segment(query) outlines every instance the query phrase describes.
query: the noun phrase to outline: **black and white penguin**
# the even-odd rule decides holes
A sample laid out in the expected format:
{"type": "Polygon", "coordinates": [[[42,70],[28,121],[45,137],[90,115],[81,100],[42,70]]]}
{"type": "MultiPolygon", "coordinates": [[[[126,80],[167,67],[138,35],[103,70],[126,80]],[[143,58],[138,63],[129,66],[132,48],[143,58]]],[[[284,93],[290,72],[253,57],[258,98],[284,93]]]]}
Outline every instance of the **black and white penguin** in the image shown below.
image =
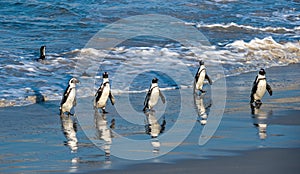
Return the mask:
{"type": "Polygon", "coordinates": [[[74,115],[70,113],[70,111],[72,108],[72,107],[76,105],[76,83],[80,83],[78,82],[80,81],[75,78],[71,78],[69,81],[68,87],[66,89],[63,95],[60,106],[60,115],[62,115],[66,112],[68,112],[68,115],[74,115]]]}
{"type": "Polygon", "coordinates": [[[108,76],[108,73],[106,72],[104,73],[103,74],[103,81],[96,93],[95,95],[94,106],[96,108],[101,108],[103,113],[108,113],[105,110],[107,100],[110,99],[112,105],[114,105],[115,101],[114,97],[111,92],[108,76]]]}
{"type": "Polygon", "coordinates": [[[40,49],[40,56],[38,60],[45,60],[46,56],[45,51],[46,53],[46,46],[41,46],[40,49]]]}
{"type": "Polygon", "coordinates": [[[152,83],[145,98],[144,103],[144,107],[143,111],[145,112],[148,108],[150,110],[157,104],[159,96],[164,104],[165,102],[165,98],[161,91],[160,90],[158,86],[158,80],[159,79],[155,78],[153,80],[152,78],[152,83]]]}
{"type": "Polygon", "coordinates": [[[250,98],[251,98],[250,103],[253,108],[253,102],[255,102],[255,106],[259,108],[260,107],[262,103],[261,100],[267,90],[271,97],[272,95],[272,90],[270,86],[267,82],[265,75],[266,73],[264,69],[262,67],[259,72],[253,84],[253,85],[250,98]]]}
{"type": "Polygon", "coordinates": [[[205,80],[206,78],[211,86],[212,84],[212,82],[208,75],[207,76],[206,68],[203,61],[201,60],[200,59],[199,64],[200,65],[197,72],[195,76],[194,85],[194,89],[196,89],[200,91],[201,93],[205,93],[206,91],[203,90],[204,79],[205,80]]]}

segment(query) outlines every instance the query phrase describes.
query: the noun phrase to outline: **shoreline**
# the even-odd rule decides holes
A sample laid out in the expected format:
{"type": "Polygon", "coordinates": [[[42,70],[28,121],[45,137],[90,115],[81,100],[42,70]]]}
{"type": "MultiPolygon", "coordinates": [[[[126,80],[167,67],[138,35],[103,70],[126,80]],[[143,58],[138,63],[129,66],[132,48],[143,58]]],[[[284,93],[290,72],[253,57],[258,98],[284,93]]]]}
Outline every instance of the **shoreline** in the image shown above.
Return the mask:
{"type": "MultiPolygon", "coordinates": [[[[267,70],[267,77],[274,90],[274,94],[271,98],[267,93],[264,98],[262,108],[258,114],[252,116],[249,105],[249,96],[250,90],[249,86],[253,82],[256,72],[247,73],[226,78],[228,92],[225,111],[220,125],[217,131],[209,142],[203,146],[198,146],[198,138],[204,126],[197,122],[187,139],[175,149],[163,156],[152,160],[140,161],[126,161],[113,156],[108,161],[103,151],[99,150],[86,136],[81,128],[74,132],[78,142],[78,150],[74,152],[65,135],[59,115],[59,101],[49,101],[25,106],[0,108],[0,115],[3,115],[2,120],[0,143],[0,159],[2,163],[0,169],[4,172],[44,172],[49,173],[54,172],[65,173],[69,172],[82,173],[96,173],[100,172],[111,173],[179,173],[198,173],[202,171],[206,173],[246,173],[263,172],[282,173],[290,168],[294,171],[300,169],[297,165],[300,153],[300,141],[298,137],[300,133],[300,107],[298,103],[300,94],[299,83],[299,72],[294,71],[300,64],[294,64],[286,67],[274,67],[267,70]],[[254,125],[265,124],[265,130],[262,131],[254,125]],[[278,71],[282,73],[281,79],[277,77],[278,71]]],[[[132,127],[127,122],[122,122],[113,107],[108,106],[107,123],[116,118],[116,128],[125,128],[124,134],[129,133],[129,138],[150,137],[139,129],[130,132],[132,127]]],[[[133,94],[134,99],[140,100],[144,98],[144,94],[133,94]]],[[[167,131],[172,125],[172,118],[166,117],[167,123],[167,131]]],[[[174,95],[177,91],[164,91],[165,94],[174,95]]],[[[133,103],[138,111],[141,103],[133,103]]],[[[195,111],[190,112],[196,116],[200,120],[195,111]]],[[[172,101],[170,106],[175,107],[172,101]]],[[[142,114],[143,120],[146,116],[142,114]]]]}

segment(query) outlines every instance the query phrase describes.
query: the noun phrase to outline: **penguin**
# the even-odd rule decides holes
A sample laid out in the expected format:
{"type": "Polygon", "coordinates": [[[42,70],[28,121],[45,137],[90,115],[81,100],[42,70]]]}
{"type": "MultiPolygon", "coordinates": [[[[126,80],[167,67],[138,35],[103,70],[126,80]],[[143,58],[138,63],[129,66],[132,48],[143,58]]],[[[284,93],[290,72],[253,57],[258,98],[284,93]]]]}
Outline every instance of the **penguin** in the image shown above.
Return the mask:
{"type": "Polygon", "coordinates": [[[258,109],[262,104],[261,100],[263,96],[264,96],[266,91],[268,91],[269,95],[272,96],[272,89],[268,83],[267,82],[265,74],[266,74],[265,70],[262,68],[261,68],[253,83],[253,86],[251,92],[250,101],[251,107],[254,107],[253,102],[255,102],[255,105],[258,109]]]}
{"type": "Polygon", "coordinates": [[[200,59],[199,64],[200,65],[197,72],[195,76],[194,83],[194,89],[196,89],[200,91],[201,93],[205,93],[206,91],[203,90],[204,79],[205,80],[206,78],[211,86],[212,84],[212,82],[210,78],[207,74],[206,72],[206,68],[203,61],[201,60],[200,59]]]}
{"type": "Polygon", "coordinates": [[[46,56],[45,54],[46,48],[46,46],[41,46],[40,49],[40,56],[38,60],[41,61],[41,60],[45,60],[46,56]]]}
{"type": "Polygon", "coordinates": [[[72,107],[76,105],[76,83],[80,83],[78,82],[80,81],[75,78],[71,78],[69,81],[68,87],[66,89],[63,95],[60,106],[60,115],[62,115],[66,112],[68,112],[68,115],[73,115],[75,114],[71,114],[70,111],[72,108],[72,107]]]}
{"type": "Polygon", "coordinates": [[[111,102],[112,106],[113,105],[115,104],[115,100],[114,97],[111,92],[108,76],[108,74],[109,73],[105,72],[103,74],[103,81],[96,93],[95,95],[94,106],[96,108],[101,108],[103,113],[108,113],[105,109],[106,103],[108,99],[109,98],[111,102]]]}
{"type": "Polygon", "coordinates": [[[165,98],[163,94],[161,92],[158,86],[158,80],[159,79],[155,78],[153,80],[152,78],[152,83],[145,98],[144,102],[144,106],[143,110],[144,112],[148,109],[150,110],[157,104],[158,100],[159,96],[160,97],[164,105],[165,101],[165,98]]]}

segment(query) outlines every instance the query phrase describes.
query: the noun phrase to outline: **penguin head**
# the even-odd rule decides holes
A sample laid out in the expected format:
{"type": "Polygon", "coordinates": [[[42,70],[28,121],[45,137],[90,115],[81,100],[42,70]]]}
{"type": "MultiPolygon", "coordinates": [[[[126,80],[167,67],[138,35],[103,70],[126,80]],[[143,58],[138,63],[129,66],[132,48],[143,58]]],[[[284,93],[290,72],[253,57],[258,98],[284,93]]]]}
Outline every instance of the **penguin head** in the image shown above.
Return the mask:
{"type": "Polygon", "coordinates": [[[74,84],[81,82],[79,80],[75,78],[71,78],[69,81],[69,85],[73,85],[71,84],[76,85],[74,84]]]}
{"type": "Polygon", "coordinates": [[[158,79],[157,78],[153,78],[152,81],[152,83],[157,83],[158,81],[158,79]]]}
{"type": "Polygon", "coordinates": [[[204,65],[204,61],[202,60],[200,60],[199,63],[200,67],[202,65],[204,65]]]}
{"type": "Polygon", "coordinates": [[[103,78],[108,78],[108,73],[106,72],[103,73],[103,78]]]}
{"type": "Polygon", "coordinates": [[[262,67],[259,72],[260,75],[265,75],[266,73],[264,69],[262,67]]]}

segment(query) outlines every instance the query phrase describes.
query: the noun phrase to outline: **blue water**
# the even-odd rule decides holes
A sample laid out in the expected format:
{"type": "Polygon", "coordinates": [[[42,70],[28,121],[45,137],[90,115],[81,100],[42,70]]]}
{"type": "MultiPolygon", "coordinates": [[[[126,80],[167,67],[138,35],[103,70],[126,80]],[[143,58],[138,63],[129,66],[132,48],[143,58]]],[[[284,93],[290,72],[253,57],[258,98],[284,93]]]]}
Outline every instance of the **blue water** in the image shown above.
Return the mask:
{"type": "MultiPolygon", "coordinates": [[[[89,92],[83,85],[78,87],[78,97],[92,97],[101,82],[102,71],[109,71],[113,92],[117,99],[130,92],[130,102],[138,104],[132,108],[137,111],[141,108],[145,93],[153,76],[159,77],[160,87],[168,94],[173,95],[171,109],[167,107],[166,131],[172,128],[177,116],[172,107],[176,107],[176,95],[179,95],[178,89],[190,90],[192,77],[197,70],[199,60],[204,59],[214,83],[220,78],[271,67],[288,65],[300,62],[300,3],[296,1],[263,1],[207,0],[203,1],[189,0],[153,0],[149,1],[131,0],[80,0],[72,1],[29,0],[0,1],[0,107],[19,106],[17,113],[26,108],[23,121],[16,114],[12,119],[5,118],[6,112],[10,113],[14,111],[14,107],[1,108],[1,139],[0,163],[6,171],[50,171],[84,171],[91,169],[117,168],[127,162],[121,162],[116,158],[107,159],[102,151],[95,147],[79,128],[76,140],[71,138],[62,133],[64,129],[62,122],[55,111],[70,77],[75,76],[82,80],[92,80],[95,85],[89,92]],[[88,48],[85,46],[97,32],[130,17],[150,14],[165,15],[178,20],[176,26],[191,27],[204,35],[209,44],[204,46],[198,43],[183,44],[169,38],[148,35],[131,38],[108,50],[88,48]],[[84,59],[100,68],[96,70],[85,67],[86,77],[78,73],[79,62],[84,59]],[[39,56],[39,47],[46,44],[46,60],[41,62],[35,61],[39,56]],[[35,105],[35,109],[42,112],[33,114],[25,106],[45,100],[50,102],[40,105],[35,105]],[[120,67],[125,72],[121,78],[115,75],[120,67]],[[185,66],[191,75],[180,73],[185,66]],[[129,83],[126,75],[134,75],[129,83]],[[36,120],[34,116],[39,116],[44,113],[44,117],[36,120]],[[180,78],[180,84],[172,77],[180,78]],[[44,146],[41,151],[35,150],[44,146]],[[79,145],[73,146],[77,140],[79,145]]],[[[287,145],[298,134],[291,134],[290,130],[299,133],[299,126],[290,126],[288,130],[286,125],[274,125],[270,127],[271,136],[265,141],[260,141],[256,129],[252,127],[251,114],[246,114],[241,121],[238,112],[233,115],[227,114],[221,131],[207,147],[195,158],[205,158],[202,156],[220,155],[221,153],[210,149],[224,150],[245,149],[260,146],[274,147],[299,146],[299,141],[294,141],[291,145],[287,145]],[[227,131],[232,127],[242,134],[232,135],[227,131]],[[225,143],[221,148],[217,143],[225,143]],[[240,122],[243,126],[239,127],[240,122]]],[[[191,158],[193,149],[199,146],[194,146],[203,127],[198,121],[188,141],[160,162],[167,162],[171,159],[191,158]]],[[[117,127],[118,132],[134,139],[148,139],[144,125],[133,126],[116,115],[114,119],[125,127],[117,127]]],[[[288,77],[289,81],[275,80],[273,84],[277,89],[290,83],[298,84],[288,77]]],[[[239,88],[243,98],[249,94],[243,90],[253,81],[252,76],[239,88]]],[[[241,102],[239,97],[231,96],[235,107],[241,102]]],[[[271,107],[275,111],[279,106],[273,105],[262,111],[268,113],[271,107]]],[[[166,32],[172,32],[179,28],[174,27],[166,32]]],[[[148,27],[160,26],[154,22],[148,27]]],[[[107,118],[108,124],[113,118],[107,118]]],[[[191,115],[197,114],[195,109],[191,115]]],[[[249,102],[242,100],[242,104],[249,102]]],[[[295,93],[300,93],[296,88],[295,93]]],[[[100,43],[105,45],[106,41],[100,43]]]]}
{"type": "MultiPolygon", "coordinates": [[[[34,96],[38,93],[45,97],[45,100],[59,100],[69,78],[74,75],[73,71],[77,61],[84,52],[88,57],[103,56],[104,50],[93,51],[84,49],[85,45],[97,32],[113,23],[125,18],[137,15],[158,14],[170,16],[182,21],[187,26],[193,26],[203,34],[213,47],[213,51],[201,53],[200,57],[192,57],[187,50],[202,51],[197,45],[189,47],[184,47],[169,39],[152,36],[131,39],[122,45],[118,45],[116,51],[108,53],[112,60],[107,61],[110,67],[102,69],[111,72],[128,58],[145,57],[148,61],[163,54],[167,57],[181,58],[194,75],[198,65],[197,61],[201,58],[206,58],[209,65],[211,57],[217,58],[224,69],[226,75],[237,74],[247,71],[255,71],[260,67],[269,67],[299,62],[299,36],[300,29],[299,14],[300,3],[295,1],[201,1],[127,1],[0,1],[0,8],[1,31],[0,40],[0,78],[0,99],[3,106],[30,104],[34,101],[27,100],[28,96],[34,96]],[[47,61],[43,63],[33,61],[39,57],[39,47],[46,44],[47,61]]],[[[144,69],[149,62],[143,60],[134,73],[144,69]]],[[[181,85],[190,86],[189,81],[181,85]]],[[[98,66],[105,66],[106,61],[98,66]]],[[[118,88],[118,84],[114,88],[118,88]]]]}

